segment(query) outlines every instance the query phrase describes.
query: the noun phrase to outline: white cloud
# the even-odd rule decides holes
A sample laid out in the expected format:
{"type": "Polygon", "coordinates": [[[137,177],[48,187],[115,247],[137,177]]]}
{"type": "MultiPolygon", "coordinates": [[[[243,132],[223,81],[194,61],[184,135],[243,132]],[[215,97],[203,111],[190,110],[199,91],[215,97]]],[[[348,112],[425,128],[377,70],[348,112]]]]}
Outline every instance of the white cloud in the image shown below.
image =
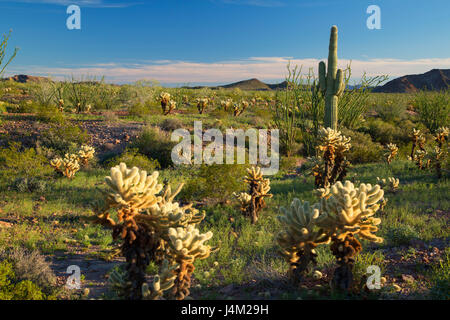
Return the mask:
{"type": "MultiPolygon", "coordinates": [[[[286,57],[252,57],[244,60],[220,61],[211,63],[180,61],[170,61],[166,60],[143,63],[125,64],[112,62],[81,66],[67,67],[30,66],[16,67],[11,65],[7,71],[9,75],[22,73],[31,75],[50,76],[56,79],[63,79],[72,75],[76,76],[87,75],[105,76],[105,81],[118,83],[131,82],[141,79],[154,79],[164,83],[227,83],[252,78],[257,78],[264,81],[278,81],[285,78],[287,64],[302,66],[302,72],[306,73],[310,67],[317,74],[319,59],[297,59],[286,57]]],[[[351,60],[352,72],[352,78],[359,79],[365,71],[369,76],[387,74],[391,79],[408,74],[424,73],[434,68],[450,68],[450,58],[436,58],[405,60],[387,58],[383,59],[351,60]]],[[[339,59],[339,67],[344,68],[351,61],[347,59],[339,59]]]]}

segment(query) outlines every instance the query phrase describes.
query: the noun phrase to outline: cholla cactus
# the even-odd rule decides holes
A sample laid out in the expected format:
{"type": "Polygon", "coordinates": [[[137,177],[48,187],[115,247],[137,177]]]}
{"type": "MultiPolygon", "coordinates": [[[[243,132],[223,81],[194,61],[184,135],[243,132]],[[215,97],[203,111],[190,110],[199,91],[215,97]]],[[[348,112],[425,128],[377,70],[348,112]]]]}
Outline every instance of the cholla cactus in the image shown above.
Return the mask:
{"type": "Polygon", "coordinates": [[[384,240],[373,233],[379,230],[377,226],[381,223],[381,219],[373,217],[380,207],[379,201],[383,200],[384,193],[379,185],[361,184],[357,189],[349,180],[344,183],[338,182],[331,187],[319,191],[323,197],[320,199],[320,208],[323,216],[319,222],[319,226],[332,232],[332,241],[331,250],[337,259],[338,267],[335,271],[333,279],[333,287],[346,290],[350,288],[353,280],[352,271],[354,263],[354,257],[362,250],[362,246],[355,236],[377,243],[381,243],[384,240]]]}
{"type": "Polygon", "coordinates": [[[398,148],[395,144],[390,143],[386,145],[386,151],[385,155],[387,163],[390,164],[392,161],[396,156],[398,152],[398,148]]]}
{"type": "Polygon", "coordinates": [[[245,192],[242,192],[238,193],[233,193],[233,196],[240,202],[241,206],[241,208],[245,208],[251,201],[251,195],[245,192]]]}
{"type": "Polygon", "coordinates": [[[166,111],[166,108],[171,98],[171,96],[170,94],[166,92],[162,92],[159,97],[160,99],[161,106],[163,113],[164,115],[166,111]]]}
{"type": "Polygon", "coordinates": [[[72,179],[77,171],[79,171],[80,167],[78,160],[78,156],[74,154],[70,154],[66,153],[64,158],[55,158],[50,161],[50,165],[58,172],[59,172],[65,176],[70,179],[72,179]]]}
{"type": "Polygon", "coordinates": [[[207,107],[210,101],[209,98],[199,98],[196,100],[197,104],[197,108],[199,112],[199,114],[202,114],[207,107]]]}
{"type": "Polygon", "coordinates": [[[63,99],[59,99],[58,102],[58,106],[60,111],[62,112],[64,111],[64,107],[65,103],[63,99]]]}
{"type": "Polygon", "coordinates": [[[411,152],[410,157],[411,160],[415,161],[415,156],[416,148],[419,147],[419,150],[424,151],[425,143],[425,138],[422,133],[414,128],[413,131],[412,137],[411,138],[413,143],[411,152]]]}
{"type": "Polygon", "coordinates": [[[82,145],[77,155],[82,166],[86,166],[90,160],[94,157],[95,150],[93,147],[86,145],[82,145]]]}
{"type": "MultiPolygon", "coordinates": [[[[244,178],[244,182],[248,184],[248,191],[247,195],[250,195],[250,200],[244,203],[240,199],[241,207],[241,211],[247,216],[251,217],[252,223],[256,223],[258,219],[259,212],[266,206],[264,198],[271,198],[273,195],[269,193],[270,189],[270,179],[264,179],[261,170],[261,168],[257,167],[247,168],[248,175],[244,178]]],[[[248,199],[248,196],[244,196],[244,197],[248,199]]]]}
{"type": "Polygon", "coordinates": [[[146,282],[142,286],[142,294],[143,300],[157,300],[162,298],[165,291],[169,290],[174,286],[174,282],[177,277],[175,271],[180,267],[176,264],[172,265],[171,266],[168,260],[164,260],[160,268],[159,274],[155,276],[150,286],[146,282]]]}
{"type": "Polygon", "coordinates": [[[316,187],[327,187],[336,182],[337,181],[341,181],[346,175],[349,162],[346,158],[346,154],[349,150],[351,148],[350,139],[342,135],[340,131],[337,131],[330,128],[321,128],[319,131],[317,151],[318,155],[318,162],[312,169],[312,173],[315,178],[315,183],[316,187]]]}
{"type": "Polygon", "coordinates": [[[399,183],[399,179],[394,177],[388,177],[386,180],[385,178],[381,179],[378,176],[377,179],[377,183],[385,190],[387,189],[393,192],[394,192],[398,189],[399,183]]]}
{"type": "Polygon", "coordinates": [[[159,298],[164,290],[170,287],[170,277],[167,273],[160,274],[160,289],[165,288],[161,291],[157,290],[158,282],[154,282],[151,288],[147,285],[143,287],[145,280],[145,270],[151,260],[163,266],[165,258],[169,260],[169,269],[178,274],[181,267],[174,267],[175,259],[173,254],[169,256],[170,229],[175,227],[192,231],[192,227],[204,219],[205,213],[192,208],[192,204],[181,206],[173,200],[183,186],[181,184],[174,193],[168,185],[162,195],[158,195],[164,187],[157,182],[159,172],[155,171],[149,176],[145,170],[139,170],[136,166],[130,169],[122,162],[119,166],[111,168],[111,175],[105,178],[109,190],[105,192],[105,206],[93,208],[96,215],[92,220],[113,230],[113,237],[122,239],[121,250],[127,261],[126,270],[127,283],[125,296],[130,299],[147,299],[159,298]],[[117,208],[117,221],[111,218],[109,212],[110,208],[117,208]]]}
{"type": "Polygon", "coordinates": [[[318,227],[317,223],[320,219],[320,210],[318,204],[312,206],[307,202],[302,203],[299,199],[295,198],[288,209],[281,207],[280,210],[283,214],[277,217],[282,224],[283,230],[277,236],[277,241],[281,249],[282,256],[286,259],[290,266],[290,275],[296,283],[299,281],[303,273],[307,271],[310,263],[315,265],[317,255],[315,249],[319,244],[329,243],[330,239],[330,235],[325,232],[322,228],[318,227]]]}
{"type": "Polygon", "coordinates": [[[244,100],[242,101],[241,102],[241,108],[240,110],[238,105],[235,105],[234,107],[234,116],[238,116],[242,114],[249,105],[250,104],[246,101],[244,100]]]}
{"type": "Polygon", "coordinates": [[[435,141],[439,144],[439,148],[443,148],[442,147],[449,135],[449,128],[445,127],[440,127],[436,132],[435,137],[435,141]]]}
{"type": "Polygon", "coordinates": [[[228,111],[228,110],[233,104],[233,100],[230,98],[226,99],[228,100],[222,100],[221,103],[222,108],[223,106],[224,111],[228,111]]]}
{"type": "Polygon", "coordinates": [[[335,271],[333,279],[333,286],[342,289],[347,289],[351,286],[353,278],[352,273],[354,257],[363,249],[356,236],[379,244],[383,239],[375,235],[381,220],[373,216],[380,208],[379,202],[383,200],[384,193],[379,185],[361,184],[357,189],[349,180],[343,183],[338,182],[328,188],[318,189],[316,193],[320,197],[320,201],[312,205],[307,202],[302,202],[296,198],[292,203],[290,209],[281,208],[283,215],[278,217],[284,228],[277,237],[283,255],[291,265],[291,274],[297,280],[301,274],[306,270],[310,262],[315,263],[316,259],[315,249],[317,245],[331,243],[330,249],[337,259],[338,267],[335,271]]]}
{"type": "Polygon", "coordinates": [[[195,268],[193,264],[196,259],[204,259],[209,257],[212,248],[204,243],[213,237],[212,231],[202,234],[201,235],[199,230],[192,225],[185,228],[170,228],[168,234],[170,240],[169,243],[169,253],[179,266],[176,272],[177,276],[175,282],[175,286],[173,287],[172,294],[177,300],[181,300],[190,294],[189,290],[191,281],[191,276],[195,268]]]}
{"type": "MultiPolygon", "coordinates": [[[[124,213],[131,214],[136,214],[139,210],[149,208],[154,205],[155,205],[158,199],[156,194],[160,192],[163,186],[156,181],[159,175],[157,171],[153,172],[152,175],[147,175],[147,171],[139,170],[136,166],[129,170],[124,162],[119,165],[111,168],[111,176],[107,176],[105,180],[111,190],[107,194],[107,202],[110,207],[117,207],[120,209],[125,209],[124,213]]],[[[120,214],[119,216],[119,222],[123,218],[120,214]]]]}

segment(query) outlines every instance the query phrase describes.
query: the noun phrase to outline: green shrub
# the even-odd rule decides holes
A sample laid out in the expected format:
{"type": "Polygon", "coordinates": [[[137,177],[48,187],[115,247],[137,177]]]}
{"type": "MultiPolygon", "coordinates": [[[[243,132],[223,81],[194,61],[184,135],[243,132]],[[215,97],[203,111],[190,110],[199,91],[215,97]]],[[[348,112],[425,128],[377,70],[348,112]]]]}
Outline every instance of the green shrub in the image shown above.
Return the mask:
{"type": "Polygon", "coordinates": [[[183,128],[183,123],[181,120],[173,118],[167,118],[169,119],[165,119],[161,124],[160,127],[162,130],[171,132],[177,129],[182,128],[183,128]]]}
{"type": "Polygon", "coordinates": [[[411,138],[410,137],[412,132],[414,128],[418,128],[418,126],[409,120],[404,120],[394,124],[386,122],[380,119],[376,119],[374,120],[368,121],[366,125],[358,130],[359,131],[370,134],[372,140],[379,143],[383,145],[390,143],[394,143],[400,146],[404,145],[410,142],[411,138]]]}
{"type": "Polygon", "coordinates": [[[414,106],[419,114],[419,116],[424,125],[433,133],[440,127],[449,125],[450,113],[450,93],[447,89],[447,91],[435,92],[420,91],[415,97],[414,106]]]}
{"type": "Polygon", "coordinates": [[[171,142],[170,135],[156,127],[145,127],[139,135],[137,139],[131,143],[131,148],[136,148],[140,154],[144,155],[151,159],[156,159],[159,163],[163,169],[168,167],[172,164],[171,153],[173,148],[176,144],[176,142],[171,142]]]}
{"type": "Polygon", "coordinates": [[[419,238],[419,234],[412,226],[405,224],[400,224],[396,226],[389,226],[385,238],[389,246],[402,246],[402,245],[406,246],[410,244],[411,240],[419,238]]]}
{"type": "Polygon", "coordinates": [[[54,125],[47,130],[42,133],[38,144],[43,147],[55,151],[56,154],[63,157],[65,153],[69,153],[75,151],[80,145],[88,143],[89,139],[88,133],[84,130],[77,126],[54,125]]]}
{"type": "Polygon", "coordinates": [[[384,121],[393,123],[402,119],[405,117],[406,106],[402,105],[394,105],[391,103],[386,103],[381,105],[377,105],[374,109],[379,117],[384,121]]]}
{"type": "Polygon", "coordinates": [[[40,179],[36,178],[20,177],[13,181],[12,188],[15,190],[21,193],[33,192],[37,192],[41,193],[45,192],[47,188],[47,184],[45,180],[40,179]]]}
{"type": "Polygon", "coordinates": [[[206,199],[215,202],[223,202],[232,198],[233,192],[239,192],[246,188],[243,179],[247,173],[246,170],[247,165],[231,164],[214,164],[210,165],[202,164],[198,170],[194,173],[186,186],[185,185],[180,194],[180,198],[188,201],[206,199]]]}
{"type": "Polygon", "coordinates": [[[9,147],[0,149],[0,170],[2,173],[2,178],[9,181],[13,178],[21,177],[36,178],[42,178],[51,174],[53,171],[49,164],[47,159],[44,156],[37,154],[35,149],[31,148],[20,151],[21,147],[21,143],[10,143],[9,147]]]}
{"type": "Polygon", "coordinates": [[[150,159],[144,155],[140,154],[136,148],[131,149],[127,149],[121,154],[105,162],[105,166],[108,168],[119,165],[121,162],[126,163],[129,168],[136,166],[137,167],[148,172],[152,172],[155,170],[160,168],[160,163],[156,160],[150,159]]]}
{"type": "Polygon", "coordinates": [[[17,280],[15,272],[13,268],[13,264],[6,260],[3,260],[0,264],[0,300],[42,300],[47,299],[45,295],[38,286],[29,280],[23,280],[19,281],[17,280]]]}
{"type": "Polygon", "coordinates": [[[372,141],[370,135],[359,132],[346,129],[342,129],[341,131],[343,135],[351,138],[350,142],[351,146],[350,150],[348,151],[347,158],[352,164],[364,163],[377,162],[381,160],[383,155],[383,147],[379,144],[372,141]]]}
{"type": "Polygon", "coordinates": [[[128,108],[129,114],[129,115],[134,116],[143,117],[150,114],[151,112],[151,111],[146,105],[139,102],[132,105],[128,108]]]}
{"type": "Polygon", "coordinates": [[[56,123],[61,124],[65,122],[65,118],[64,113],[60,111],[57,107],[53,105],[47,105],[49,106],[40,105],[37,111],[37,119],[40,121],[47,123],[56,123]]]}
{"type": "Polygon", "coordinates": [[[437,300],[450,300],[450,255],[448,249],[448,247],[444,255],[441,259],[437,264],[433,265],[431,272],[431,284],[432,286],[430,290],[430,298],[437,300]]]}

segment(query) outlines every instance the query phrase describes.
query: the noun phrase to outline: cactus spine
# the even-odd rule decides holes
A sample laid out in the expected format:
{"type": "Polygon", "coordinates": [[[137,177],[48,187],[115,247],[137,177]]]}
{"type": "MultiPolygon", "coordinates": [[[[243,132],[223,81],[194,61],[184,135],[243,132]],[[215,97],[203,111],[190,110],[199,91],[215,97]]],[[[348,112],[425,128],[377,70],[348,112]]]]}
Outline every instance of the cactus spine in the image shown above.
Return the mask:
{"type": "Polygon", "coordinates": [[[328,60],[328,69],[326,73],[325,68],[325,62],[319,62],[319,78],[320,88],[325,98],[325,114],[324,123],[326,128],[329,127],[337,131],[338,111],[338,101],[344,90],[345,86],[343,79],[344,75],[342,69],[337,69],[337,49],[338,31],[336,26],[332,26],[331,30],[328,60]]]}

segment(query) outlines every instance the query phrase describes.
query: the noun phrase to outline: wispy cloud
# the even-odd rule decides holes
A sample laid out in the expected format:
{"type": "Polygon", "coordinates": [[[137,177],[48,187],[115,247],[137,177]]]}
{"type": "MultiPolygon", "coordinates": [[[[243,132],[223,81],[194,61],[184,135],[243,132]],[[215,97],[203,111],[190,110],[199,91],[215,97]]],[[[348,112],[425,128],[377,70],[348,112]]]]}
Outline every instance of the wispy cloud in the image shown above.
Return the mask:
{"type": "Polygon", "coordinates": [[[74,4],[78,5],[81,7],[86,7],[107,8],[122,8],[137,5],[142,3],[120,2],[101,0],[43,0],[0,0],[0,3],[23,3],[44,4],[48,4],[66,6],[74,4]]]}
{"type": "MultiPolygon", "coordinates": [[[[182,61],[156,61],[149,63],[140,63],[126,64],[114,62],[90,65],[63,67],[30,66],[16,67],[11,65],[8,71],[8,75],[24,73],[32,75],[49,76],[61,80],[69,76],[93,75],[104,76],[106,81],[119,83],[132,82],[141,79],[154,79],[164,83],[224,83],[253,78],[257,78],[261,80],[275,82],[285,78],[287,64],[302,66],[304,73],[311,67],[316,73],[320,59],[297,59],[286,57],[252,57],[244,60],[222,61],[210,63],[182,61]]],[[[409,74],[422,73],[434,68],[450,68],[450,58],[436,58],[407,60],[391,59],[380,59],[356,60],[340,59],[339,67],[344,68],[351,62],[353,78],[358,80],[365,72],[370,76],[386,74],[391,78],[409,74]]]]}

